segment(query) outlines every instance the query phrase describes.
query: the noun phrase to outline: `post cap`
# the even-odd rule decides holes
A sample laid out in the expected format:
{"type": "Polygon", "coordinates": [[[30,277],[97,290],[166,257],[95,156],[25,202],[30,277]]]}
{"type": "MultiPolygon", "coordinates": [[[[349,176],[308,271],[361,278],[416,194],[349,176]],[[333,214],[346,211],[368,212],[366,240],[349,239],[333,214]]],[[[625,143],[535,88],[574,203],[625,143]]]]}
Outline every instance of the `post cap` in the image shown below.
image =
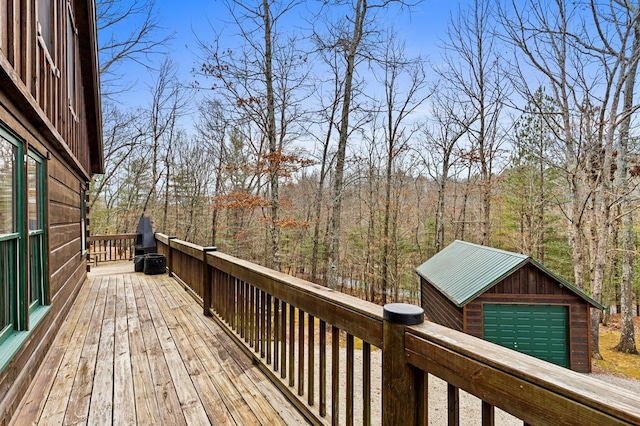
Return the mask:
{"type": "Polygon", "coordinates": [[[421,307],[414,305],[403,303],[393,303],[387,304],[383,307],[383,319],[391,323],[406,325],[416,325],[424,322],[424,311],[421,307]]]}
{"type": "Polygon", "coordinates": [[[207,247],[203,247],[203,251],[206,252],[208,252],[217,251],[217,247],[215,246],[211,246],[207,247]]]}

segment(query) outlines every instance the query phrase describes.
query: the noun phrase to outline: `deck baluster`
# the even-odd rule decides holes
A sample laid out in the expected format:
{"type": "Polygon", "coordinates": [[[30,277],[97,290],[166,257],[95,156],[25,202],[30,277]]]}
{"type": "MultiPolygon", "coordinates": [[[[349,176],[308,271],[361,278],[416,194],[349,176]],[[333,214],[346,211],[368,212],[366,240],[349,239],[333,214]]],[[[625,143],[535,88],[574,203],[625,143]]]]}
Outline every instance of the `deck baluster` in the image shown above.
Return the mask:
{"type": "Polygon", "coordinates": [[[299,313],[298,318],[298,395],[301,396],[304,394],[304,366],[305,344],[305,338],[304,334],[305,324],[305,316],[303,310],[299,309],[298,312],[299,313]]]}
{"type": "Polygon", "coordinates": [[[308,368],[307,366],[308,376],[307,380],[308,386],[308,405],[313,406],[315,402],[314,400],[315,370],[315,348],[314,344],[315,340],[315,319],[313,315],[309,314],[308,317],[308,368]]]}
{"type": "Polygon", "coordinates": [[[332,333],[331,335],[332,343],[331,341],[332,349],[332,371],[331,375],[332,387],[331,401],[332,415],[332,425],[339,425],[339,395],[340,383],[339,385],[340,372],[339,351],[340,329],[334,325],[331,328],[332,333]]]}
{"type": "Polygon", "coordinates": [[[349,426],[353,426],[354,409],[353,411],[354,399],[354,336],[348,333],[347,332],[346,341],[346,359],[347,357],[346,366],[346,424],[349,426]]]}
{"type": "Polygon", "coordinates": [[[295,330],[295,308],[291,303],[289,306],[289,352],[288,360],[289,364],[289,386],[294,388],[295,382],[295,358],[295,346],[296,341],[295,330]]]}

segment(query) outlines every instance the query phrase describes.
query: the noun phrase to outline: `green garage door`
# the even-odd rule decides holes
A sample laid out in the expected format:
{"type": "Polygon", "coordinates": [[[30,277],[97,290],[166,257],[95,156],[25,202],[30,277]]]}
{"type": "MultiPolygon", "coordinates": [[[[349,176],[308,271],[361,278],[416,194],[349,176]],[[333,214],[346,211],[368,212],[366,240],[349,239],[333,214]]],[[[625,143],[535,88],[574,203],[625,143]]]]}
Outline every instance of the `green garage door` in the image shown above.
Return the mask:
{"type": "Polygon", "coordinates": [[[483,325],[484,339],[500,345],[553,363],[565,367],[569,367],[568,324],[567,306],[530,305],[495,304],[483,304],[483,325]]]}

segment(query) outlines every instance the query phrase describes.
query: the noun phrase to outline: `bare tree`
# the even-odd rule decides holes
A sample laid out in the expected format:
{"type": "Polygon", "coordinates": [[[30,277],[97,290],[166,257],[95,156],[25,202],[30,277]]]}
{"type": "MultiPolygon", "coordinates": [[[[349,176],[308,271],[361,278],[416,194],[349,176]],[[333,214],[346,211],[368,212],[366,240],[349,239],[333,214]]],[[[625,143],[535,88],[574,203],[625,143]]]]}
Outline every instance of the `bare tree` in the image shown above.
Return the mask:
{"type": "Polygon", "coordinates": [[[315,193],[314,214],[313,221],[314,225],[312,238],[311,281],[315,282],[318,278],[320,243],[320,231],[323,201],[325,189],[325,185],[333,160],[330,150],[330,146],[337,123],[336,119],[340,105],[340,95],[343,90],[343,83],[341,78],[340,69],[337,63],[336,52],[324,50],[320,52],[320,58],[330,71],[331,78],[326,81],[321,81],[317,92],[320,105],[317,115],[322,117],[322,121],[316,124],[320,127],[324,124],[325,131],[322,139],[318,138],[318,142],[321,144],[320,165],[317,188],[315,193]],[[323,90],[325,86],[330,86],[330,96],[323,90]],[[327,98],[329,103],[325,105],[327,98]]]}
{"type": "Polygon", "coordinates": [[[148,68],[152,66],[151,56],[165,51],[164,46],[174,35],[161,35],[162,30],[155,0],[148,1],[138,0],[97,0],[96,4],[97,24],[99,45],[98,47],[100,64],[99,69],[101,84],[101,94],[104,99],[115,100],[117,96],[127,90],[133,82],[127,80],[120,69],[124,64],[131,63],[140,64],[148,68]]]}
{"type": "MultiPolygon", "coordinates": [[[[514,62],[519,65],[512,73],[521,73],[520,89],[530,101],[534,98],[527,82],[531,80],[521,71],[530,66],[545,78],[558,113],[546,115],[552,129],[558,129],[556,136],[562,144],[560,150],[565,177],[569,185],[571,204],[567,216],[570,220],[574,257],[574,275],[577,286],[584,289],[586,283],[584,265],[585,244],[584,232],[588,231],[591,295],[597,301],[601,301],[611,226],[613,156],[614,142],[619,131],[623,90],[630,70],[627,54],[633,32],[631,14],[614,1],[609,6],[590,2],[590,17],[580,5],[557,0],[545,5],[532,1],[522,4],[510,1],[508,10],[504,8],[500,14],[506,33],[519,52],[514,62]],[[519,57],[526,58],[526,64],[521,62],[519,57]]],[[[598,332],[601,311],[592,311],[592,353],[595,358],[600,358],[598,332]]]]}
{"type": "MultiPolygon", "coordinates": [[[[213,187],[210,195],[215,198],[221,196],[223,191],[225,175],[224,169],[227,153],[226,140],[228,136],[230,124],[225,114],[224,107],[219,101],[215,100],[205,99],[201,104],[199,109],[200,113],[200,117],[196,125],[200,141],[206,148],[206,155],[210,162],[214,162],[215,166],[213,187]]],[[[220,211],[217,206],[213,204],[212,208],[211,229],[210,227],[211,237],[210,244],[216,247],[218,234],[218,223],[220,211]]]]}
{"type": "Polygon", "coordinates": [[[344,167],[346,155],[347,138],[349,133],[349,119],[351,107],[352,91],[356,64],[359,60],[360,46],[365,30],[365,24],[369,8],[366,0],[357,0],[351,15],[347,19],[352,25],[350,34],[342,34],[334,42],[336,47],[343,50],[344,59],[346,64],[344,79],[344,88],[342,96],[342,109],[340,117],[339,138],[335,163],[335,170],[333,176],[332,207],[332,224],[329,254],[328,286],[333,289],[337,288],[340,238],[340,231],[343,188],[344,182],[344,167]]]}
{"type": "Polygon", "coordinates": [[[304,128],[302,114],[299,105],[300,99],[305,97],[303,84],[306,67],[304,56],[296,52],[296,40],[277,31],[278,21],[294,9],[300,2],[296,0],[276,4],[267,0],[248,2],[232,0],[226,2],[233,23],[245,45],[238,54],[231,49],[220,49],[218,39],[211,44],[200,41],[205,60],[201,71],[205,75],[222,83],[214,88],[235,110],[237,119],[253,124],[265,140],[267,152],[262,153],[265,164],[263,168],[268,177],[268,197],[270,204],[270,212],[268,216],[270,239],[271,267],[280,270],[280,234],[281,212],[279,196],[280,179],[286,174],[286,170],[299,160],[296,156],[288,156],[284,151],[288,142],[304,128]]]}
{"type": "Polygon", "coordinates": [[[389,280],[390,247],[396,240],[390,241],[390,229],[392,222],[392,190],[395,164],[398,156],[409,149],[408,142],[418,126],[408,120],[430,95],[425,92],[426,86],[426,75],[421,58],[407,58],[404,44],[397,41],[396,36],[391,34],[386,44],[383,58],[381,62],[381,72],[378,77],[378,81],[384,89],[384,99],[381,103],[381,108],[385,147],[384,152],[386,163],[384,173],[384,209],[382,239],[382,274],[381,281],[382,303],[386,305],[389,280]]]}
{"type": "Polygon", "coordinates": [[[146,2],[139,0],[98,0],[96,3],[99,46],[99,69],[101,86],[103,121],[105,128],[105,175],[94,177],[91,189],[90,208],[94,209],[92,231],[99,232],[98,208],[103,202],[108,208],[122,198],[120,194],[123,170],[137,173],[136,160],[130,156],[137,156],[142,145],[147,131],[138,123],[140,111],[129,111],[118,105],[119,96],[134,83],[126,79],[121,68],[132,64],[141,64],[148,68],[152,67],[152,56],[163,51],[163,44],[170,39],[172,35],[163,35],[154,1],[146,2]]]}
{"type": "MultiPolygon", "coordinates": [[[[171,179],[171,162],[178,133],[178,119],[187,113],[187,107],[188,99],[177,77],[177,66],[168,59],[165,59],[150,89],[151,95],[151,105],[148,112],[147,120],[143,122],[144,129],[141,129],[141,134],[145,132],[153,185],[150,187],[143,205],[141,214],[144,215],[151,206],[152,217],[158,217],[157,204],[158,185],[164,175],[164,185],[168,186],[171,179]]],[[[164,197],[168,197],[167,190],[164,197]]]]}
{"type": "MultiPolygon", "coordinates": [[[[96,203],[104,196],[104,192],[111,183],[113,178],[128,158],[141,143],[142,135],[139,130],[138,119],[138,113],[124,111],[115,104],[106,104],[103,109],[104,113],[103,124],[104,157],[105,161],[105,173],[94,177],[89,204],[90,209],[96,208],[96,203]]],[[[95,226],[98,221],[94,221],[93,231],[99,231],[95,226]]]]}
{"type": "Polygon", "coordinates": [[[444,214],[446,209],[447,195],[447,183],[450,178],[450,172],[460,158],[456,155],[460,152],[459,140],[466,135],[470,126],[477,120],[477,112],[465,107],[467,104],[458,99],[459,91],[441,86],[436,89],[432,100],[430,115],[431,117],[422,130],[422,143],[419,147],[417,153],[429,174],[435,181],[438,187],[438,199],[436,208],[434,249],[436,253],[445,247],[445,221],[444,214]]]}
{"type": "Polygon", "coordinates": [[[325,3],[325,7],[337,7],[341,12],[345,7],[346,19],[341,13],[337,22],[329,23],[329,32],[327,36],[316,34],[315,39],[320,50],[330,49],[340,51],[344,62],[343,89],[341,97],[341,110],[338,129],[338,143],[335,160],[335,169],[333,175],[331,229],[329,256],[329,267],[327,284],[331,288],[336,288],[338,281],[338,268],[340,252],[341,224],[341,216],[347,141],[351,132],[350,123],[350,116],[353,108],[352,103],[354,92],[354,82],[356,74],[356,68],[370,52],[371,43],[375,43],[373,39],[376,33],[374,29],[375,23],[376,11],[383,10],[392,6],[409,6],[406,2],[399,0],[384,0],[371,2],[366,0],[338,0],[325,3]]]}
{"type": "Polygon", "coordinates": [[[616,186],[620,193],[620,209],[624,211],[622,215],[622,279],[620,304],[621,308],[622,326],[620,339],[615,348],[617,351],[638,354],[635,342],[635,334],[633,318],[633,297],[634,265],[636,249],[635,242],[633,200],[631,194],[631,174],[629,168],[630,144],[630,132],[632,115],[638,107],[634,105],[635,84],[637,79],[638,63],[640,59],[640,3],[632,5],[625,3],[628,12],[626,26],[632,28],[632,42],[628,56],[629,64],[628,73],[624,84],[623,107],[620,129],[618,138],[616,162],[617,166],[617,179],[616,186]]]}
{"type": "Polygon", "coordinates": [[[457,14],[451,21],[447,31],[447,37],[443,44],[445,65],[438,70],[443,79],[449,80],[453,90],[459,91],[458,100],[464,103],[465,107],[476,120],[469,125],[466,136],[471,144],[471,158],[479,167],[482,200],[481,205],[481,244],[489,245],[491,233],[491,202],[493,187],[493,178],[500,150],[500,146],[503,141],[500,132],[500,118],[504,104],[509,92],[508,82],[499,64],[501,59],[496,44],[496,38],[492,30],[493,24],[491,20],[493,16],[492,1],[476,0],[466,9],[460,9],[457,14]]]}

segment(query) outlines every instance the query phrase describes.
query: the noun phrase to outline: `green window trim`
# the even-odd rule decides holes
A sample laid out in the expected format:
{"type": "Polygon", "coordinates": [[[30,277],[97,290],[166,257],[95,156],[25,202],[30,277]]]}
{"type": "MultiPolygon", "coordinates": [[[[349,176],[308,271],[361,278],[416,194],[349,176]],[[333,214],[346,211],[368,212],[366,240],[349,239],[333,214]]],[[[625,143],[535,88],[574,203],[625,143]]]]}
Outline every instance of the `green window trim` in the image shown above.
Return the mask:
{"type": "Polygon", "coordinates": [[[25,233],[25,200],[24,145],[20,139],[4,128],[0,126],[0,142],[10,149],[10,154],[4,158],[13,158],[9,169],[4,169],[10,173],[13,184],[9,199],[11,214],[13,218],[11,222],[11,232],[2,235],[0,246],[0,261],[3,265],[4,273],[0,275],[0,292],[3,296],[3,302],[0,308],[3,330],[0,334],[0,344],[8,341],[12,331],[19,331],[26,330],[28,326],[28,313],[26,307],[26,266],[25,233]]]}
{"type": "Polygon", "coordinates": [[[18,331],[14,330],[6,336],[4,341],[0,345],[0,372],[2,372],[22,347],[29,337],[34,331],[39,323],[45,318],[51,307],[49,306],[39,306],[30,313],[31,329],[27,331],[18,331]]]}
{"type": "Polygon", "coordinates": [[[27,159],[28,176],[31,178],[28,184],[36,182],[34,188],[27,188],[30,197],[29,202],[29,228],[28,232],[29,244],[29,314],[38,306],[47,304],[47,288],[48,284],[47,267],[46,213],[45,182],[44,158],[30,150],[27,159]],[[33,200],[31,200],[31,191],[33,191],[33,200]]]}
{"type": "Polygon", "coordinates": [[[25,149],[26,143],[0,124],[0,146],[2,150],[0,184],[0,201],[4,203],[4,220],[0,237],[0,338],[0,370],[4,368],[26,340],[49,309],[48,302],[47,246],[46,217],[46,174],[44,157],[34,151],[25,149]]]}

